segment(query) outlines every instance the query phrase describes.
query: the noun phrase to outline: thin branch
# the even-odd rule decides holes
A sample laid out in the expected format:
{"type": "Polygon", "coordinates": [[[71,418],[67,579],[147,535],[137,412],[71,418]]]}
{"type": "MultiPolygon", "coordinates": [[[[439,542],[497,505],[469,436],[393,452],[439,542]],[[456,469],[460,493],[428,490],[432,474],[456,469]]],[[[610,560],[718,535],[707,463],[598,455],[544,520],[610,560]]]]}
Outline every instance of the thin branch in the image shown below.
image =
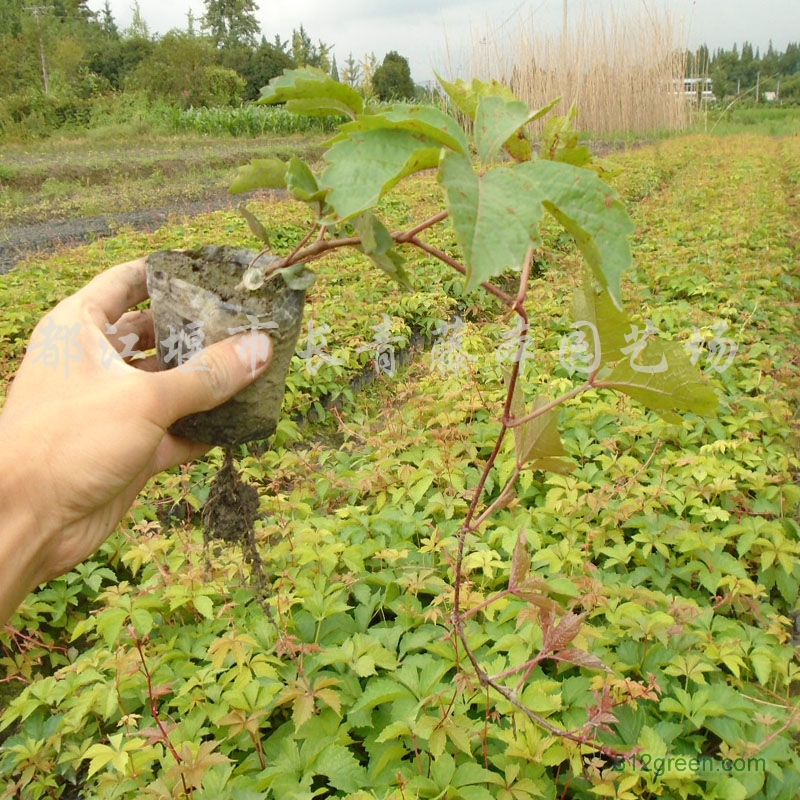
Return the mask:
{"type": "Polygon", "coordinates": [[[440,212],[407,231],[396,231],[391,234],[394,241],[398,243],[403,243],[408,242],[417,237],[419,233],[446,219],[449,215],[449,211],[445,210],[440,212]]]}
{"type": "MultiPolygon", "coordinates": [[[[146,659],[142,648],[141,641],[132,626],[130,626],[130,632],[134,640],[135,645],[139,654],[142,665],[142,670],[146,678],[149,702],[151,713],[158,728],[161,734],[162,739],[178,765],[182,764],[182,760],[171,740],[168,732],[159,715],[153,688],[152,677],[147,665],[146,659]]],[[[181,771],[181,779],[186,797],[192,796],[186,783],[185,777],[181,771]]]]}
{"type": "MultiPolygon", "coordinates": [[[[450,266],[463,275],[466,275],[466,268],[459,262],[443,251],[427,243],[415,236],[407,242],[414,245],[450,266]]],[[[506,305],[512,309],[514,305],[514,299],[498,288],[488,282],[481,283],[481,287],[498,298],[506,305]]]]}
{"type": "Polygon", "coordinates": [[[588,390],[596,387],[590,381],[573,389],[523,417],[515,418],[506,418],[503,423],[509,428],[514,428],[545,414],[563,403],[588,390]]]}
{"type": "Polygon", "coordinates": [[[613,748],[600,744],[583,734],[572,732],[554,725],[547,720],[524,705],[517,697],[515,691],[498,683],[494,680],[482,669],[468,643],[461,622],[456,622],[456,631],[460,640],[481,684],[492,688],[500,694],[516,708],[521,711],[534,723],[555,736],[573,741],[582,745],[591,747],[598,752],[611,757],[617,757],[621,754],[613,748]]]}
{"type": "Polygon", "coordinates": [[[474,522],[469,525],[469,532],[475,532],[491,515],[504,506],[510,495],[516,482],[522,471],[518,464],[514,472],[507,482],[503,490],[500,494],[481,514],[474,522]]]}

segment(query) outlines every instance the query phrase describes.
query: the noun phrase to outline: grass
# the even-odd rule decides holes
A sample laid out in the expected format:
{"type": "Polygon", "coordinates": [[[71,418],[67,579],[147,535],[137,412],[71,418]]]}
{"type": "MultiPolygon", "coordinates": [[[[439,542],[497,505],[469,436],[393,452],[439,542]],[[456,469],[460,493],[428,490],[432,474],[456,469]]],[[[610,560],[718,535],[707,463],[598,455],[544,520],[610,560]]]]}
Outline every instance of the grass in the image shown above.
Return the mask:
{"type": "Polygon", "coordinates": [[[321,138],[297,135],[259,139],[238,139],[197,135],[163,136],[149,135],[123,140],[87,137],[77,138],[55,138],[37,142],[5,145],[3,155],[7,163],[0,171],[0,224],[27,224],[57,217],[70,218],[158,207],[199,200],[227,189],[238,167],[255,157],[277,156],[287,158],[294,153],[313,158],[321,138]]]}
{"type": "Polygon", "coordinates": [[[695,130],[723,135],[749,133],[763,133],[773,136],[790,136],[800,134],[800,106],[773,106],[765,104],[755,105],[733,105],[729,107],[729,103],[719,103],[708,108],[695,119],[695,130]]]}

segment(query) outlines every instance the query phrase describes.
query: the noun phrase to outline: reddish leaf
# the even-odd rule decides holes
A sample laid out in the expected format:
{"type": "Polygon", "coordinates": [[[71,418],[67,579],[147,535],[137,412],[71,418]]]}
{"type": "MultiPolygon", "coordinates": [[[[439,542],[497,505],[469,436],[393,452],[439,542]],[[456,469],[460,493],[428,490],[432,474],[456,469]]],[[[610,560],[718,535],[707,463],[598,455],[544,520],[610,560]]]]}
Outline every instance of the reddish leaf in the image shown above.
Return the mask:
{"type": "Polygon", "coordinates": [[[556,652],[552,654],[552,658],[590,669],[602,670],[611,673],[612,671],[603,663],[601,659],[587,652],[574,648],[568,648],[556,652]]]}
{"type": "Polygon", "coordinates": [[[545,636],[545,643],[548,649],[557,650],[561,650],[567,647],[579,633],[583,622],[583,615],[577,615],[571,612],[564,614],[558,626],[547,634],[545,636]]]}
{"type": "Polygon", "coordinates": [[[518,539],[513,552],[511,570],[509,581],[509,589],[514,590],[527,576],[531,565],[531,561],[527,546],[527,539],[523,528],[519,534],[518,539]]]}

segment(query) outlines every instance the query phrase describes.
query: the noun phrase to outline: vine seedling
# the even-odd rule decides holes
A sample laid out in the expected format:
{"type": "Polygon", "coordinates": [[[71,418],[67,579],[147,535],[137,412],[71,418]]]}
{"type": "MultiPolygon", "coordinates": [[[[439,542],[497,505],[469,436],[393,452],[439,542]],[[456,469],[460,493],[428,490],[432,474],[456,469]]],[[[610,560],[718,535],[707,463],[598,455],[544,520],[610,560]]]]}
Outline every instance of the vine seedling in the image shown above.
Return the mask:
{"type": "Polygon", "coordinates": [[[618,196],[592,168],[591,156],[571,127],[571,117],[554,116],[546,123],[538,153],[532,140],[529,124],[549,114],[556,102],[534,112],[500,83],[440,81],[459,118],[429,105],[367,106],[357,91],[312,68],[286,71],[262,90],[261,104],[283,103],[289,111],[306,115],[339,115],[346,118],[325,148],[323,169],[317,173],[304,160],[256,159],[241,169],[230,190],[237,194],[262,189],[282,189],[311,208],[313,221],[301,242],[287,255],[264,262],[263,255],[269,252],[269,233],[248,210],[243,212],[253,232],[263,240],[266,250],[250,261],[237,289],[257,292],[280,276],[289,288],[305,289],[309,280],[306,265],[337,248],[356,248],[403,287],[413,288],[414,253],[432,256],[464,276],[467,291],[481,287],[501,301],[527,325],[526,299],[534,256],[542,244],[540,224],[548,213],[573,237],[586,265],[574,301],[577,319],[591,325],[594,342],[577,341],[588,355],[585,381],[552,400],[540,395],[528,406],[520,380],[518,358],[509,373],[497,440],[479,479],[458,536],[451,626],[481,685],[490,686],[549,732],[588,744],[597,728],[614,717],[602,702],[580,731],[559,730],[518,700],[527,676],[546,658],[601,670],[600,660],[571,646],[581,627],[581,616],[564,612],[542,595],[541,588],[529,575],[530,559],[523,534],[515,550],[509,587],[495,599],[511,594],[539,605],[543,647],[521,666],[497,675],[488,674],[472,652],[464,626],[494,600],[466,609],[464,560],[468,537],[512,499],[517,479],[525,469],[567,470],[557,422],[559,406],[593,388],[623,392],[665,417],[675,419],[678,411],[707,413],[715,409],[716,397],[679,343],[646,336],[626,348],[635,327],[622,309],[621,278],[632,259],[629,238],[634,226],[618,196]],[[377,210],[381,199],[407,176],[434,169],[442,192],[442,209],[402,230],[390,231],[377,210]],[[482,505],[485,486],[509,430],[513,433],[517,466],[495,499],[482,505]],[[432,228],[451,224],[460,252],[459,258],[432,245],[425,236],[432,228]],[[512,295],[492,281],[515,271],[517,290],[512,295]]]}

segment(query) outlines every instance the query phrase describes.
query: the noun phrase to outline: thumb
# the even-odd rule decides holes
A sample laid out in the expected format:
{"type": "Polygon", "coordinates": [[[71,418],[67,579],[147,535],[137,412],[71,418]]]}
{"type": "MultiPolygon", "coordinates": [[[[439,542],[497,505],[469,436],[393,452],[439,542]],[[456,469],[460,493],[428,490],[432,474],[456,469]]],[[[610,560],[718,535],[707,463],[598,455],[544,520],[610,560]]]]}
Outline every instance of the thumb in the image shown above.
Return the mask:
{"type": "Polygon", "coordinates": [[[163,420],[167,427],[183,416],[212,409],[221,404],[246,387],[266,371],[272,359],[273,347],[269,336],[261,331],[252,331],[216,342],[203,349],[179,367],[152,374],[163,383],[163,395],[167,400],[163,407],[167,418],[163,420]]]}

